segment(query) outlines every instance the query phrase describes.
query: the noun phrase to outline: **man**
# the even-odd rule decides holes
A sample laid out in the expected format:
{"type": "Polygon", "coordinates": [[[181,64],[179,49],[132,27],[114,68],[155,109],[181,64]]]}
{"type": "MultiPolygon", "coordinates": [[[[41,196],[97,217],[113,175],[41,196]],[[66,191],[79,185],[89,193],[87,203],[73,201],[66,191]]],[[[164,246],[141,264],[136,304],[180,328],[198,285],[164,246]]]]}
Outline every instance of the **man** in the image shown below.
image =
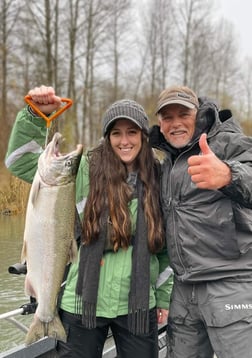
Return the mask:
{"type": "Polygon", "coordinates": [[[207,98],[198,98],[190,88],[176,85],[165,90],[159,96],[156,113],[160,125],[152,128],[150,139],[153,147],[164,151],[166,155],[162,167],[161,199],[164,216],[168,249],[171,265],[174,271],[174,284],[168,320],[168,357],[177,358],[212,358],[215,353],[220,358],[251,358],[252,346],[252,193],[252,138],[245,136],[229,110],[219,111],[216,104],[207,98]]]}

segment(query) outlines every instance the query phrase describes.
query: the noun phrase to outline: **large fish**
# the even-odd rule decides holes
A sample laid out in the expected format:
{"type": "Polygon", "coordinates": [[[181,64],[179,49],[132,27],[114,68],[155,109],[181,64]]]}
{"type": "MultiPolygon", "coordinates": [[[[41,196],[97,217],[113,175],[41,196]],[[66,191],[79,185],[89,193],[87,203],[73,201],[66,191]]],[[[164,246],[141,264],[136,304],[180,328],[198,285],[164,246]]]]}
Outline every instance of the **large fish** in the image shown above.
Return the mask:
{"type": "Polygon", "coordinates": [[[59,146],[62,141],[62,137],[60,133],[55,133],[52,140],[40,156],[38,162],[38,168],[31,187],[27,208],[24,235],[24,240],[21,259],[27,263],[27,273],[25,281],[25,294],[36,298],[38,304],[33,321],[26,336],[25,343],[28,345],[40,339],[45,336],[56,338],[58,340],[66,341],[66,334],[57,312],[57,300],[64,274],[65,269],[67,264],[77,258],[77,247],[74,235],[75,207],[75,181],[83,149],[82,145],[77,145],[76,149],[70,153],[62,155],[59,150],[59,146]]]}

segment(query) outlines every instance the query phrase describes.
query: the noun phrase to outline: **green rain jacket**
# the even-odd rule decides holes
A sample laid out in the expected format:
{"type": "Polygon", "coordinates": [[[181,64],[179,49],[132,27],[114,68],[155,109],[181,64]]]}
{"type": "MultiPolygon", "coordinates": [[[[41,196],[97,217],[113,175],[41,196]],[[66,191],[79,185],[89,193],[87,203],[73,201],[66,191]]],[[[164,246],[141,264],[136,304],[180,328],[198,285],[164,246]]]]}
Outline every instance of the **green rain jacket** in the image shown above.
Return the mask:
{"type": "MultiPolygon", "coordinates": [[[[19,112],[15,121],[10,138],[5,162],[6,166],[12,174],[25,181],[31,183],[36,171],[38,158],[43,150],[46,136],[46,125],[43,119],[32,114],[27,106],[19,112]]],[[[128,299],[131,275],[132,255],[132,245],[126,250],[119,249],[118,253],[108,252],[105,253],[101,262],[96,316],[111,318],[121,315],[128,314],[128,299]]],[[[164,250],[158,254],[151,256],[150,265],[150,297],[149,308],[155,307],[168,309],[173,280],[172,270],[169,265],[167,252],[164,250]]],[[[76,205],[79,214],[82,218],[85,203],[89,188],[88,178],[89,179],[87,162],[84,155],[80,164],[76,181],[76,205]]],[[[75,289],[78,271],[78,262],[71,265],[66,282],[63,296],[61,302],[61,308],[71,313],[75,313],[75,289]]],[[[129,205],[132,217],[132,225],[134,230],[136,221],[137,205],[137,199],[133,199],[129,205]]]]}

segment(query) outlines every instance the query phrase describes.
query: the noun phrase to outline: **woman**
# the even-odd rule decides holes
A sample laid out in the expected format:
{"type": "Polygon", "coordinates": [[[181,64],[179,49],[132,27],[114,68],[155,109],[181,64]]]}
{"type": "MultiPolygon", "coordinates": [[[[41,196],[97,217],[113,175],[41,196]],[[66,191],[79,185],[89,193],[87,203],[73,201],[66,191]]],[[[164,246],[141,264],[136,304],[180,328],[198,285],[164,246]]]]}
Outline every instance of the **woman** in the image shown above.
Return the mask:
{"type": "MultiPolygon", "coordinates": [[[[72,264],[68,273],[66,283],[60,304],[60,315],[67,333],[67,343],[58,342],[58,352],[60,357],[75,357],[96,358],[101,357],[109,327],[113,334],[119,358],[139,357],[152,358],[158,357],[158,323],[165,323],[168,315],[169,297],[171,282],[167,279],[158,288],[156,284],[158,275],[168,267],[167,254],[163,248],[163,236],[162,217],[159,205],[159,182],[158,178],[159,166],[148,143],[148,118],[142,107],[133,100],[120,100],[109,107],[104,115],[102,124],[103,140],[82,159],[77,176],[76,189],[77,208],[83,223],[83,232],[78,263],[72,264]]],[[[45,138],[44,121],[35,115],[30,108],[25,108],[19,113],[10,138],[7,160],[18,147],[27,148],[35,137],[39,147],[45,138]],[[26,139],[18,134],[25,131],[27,135],[26,139]]],[[[40,86],[28,93],[38,108],[47,115],[61,106],[61,100],[51,87],[40,86]]],[[[36,169],[35,163],[39,155],[34,150],[16,159],[11,160],[10,170],[16,175],[30,182],[36,169]]]]}

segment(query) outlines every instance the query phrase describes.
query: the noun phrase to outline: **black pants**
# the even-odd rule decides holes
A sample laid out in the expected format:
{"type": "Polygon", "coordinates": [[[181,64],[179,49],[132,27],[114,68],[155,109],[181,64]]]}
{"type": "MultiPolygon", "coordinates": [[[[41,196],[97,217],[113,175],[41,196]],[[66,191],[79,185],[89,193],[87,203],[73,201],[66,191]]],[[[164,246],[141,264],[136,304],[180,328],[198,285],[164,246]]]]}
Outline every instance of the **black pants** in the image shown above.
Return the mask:
{"type": "Polygon", "coordinates": [[[62,311],[60,313],[61,319],[67,334],[67,343],[60,342],[59,340],[57,348],[59,357],[76,358],[98,358],[102,357],[103,348],[107,337],[109,328],[111,329],[116,346],[118,358],[131,358],[135,357],[140,358],[158,358],[158,330],[156,313],[156,309],[152,309],[149,313],[150,329],[148,334],[144,335],[134,335],[128,331],[128,316],[126,315],[117,317],[112,319],[108,318],[97,317],[97,327],[94,329],[88,329],[84,328],[79,318],[72,314],[62,311]]]}

